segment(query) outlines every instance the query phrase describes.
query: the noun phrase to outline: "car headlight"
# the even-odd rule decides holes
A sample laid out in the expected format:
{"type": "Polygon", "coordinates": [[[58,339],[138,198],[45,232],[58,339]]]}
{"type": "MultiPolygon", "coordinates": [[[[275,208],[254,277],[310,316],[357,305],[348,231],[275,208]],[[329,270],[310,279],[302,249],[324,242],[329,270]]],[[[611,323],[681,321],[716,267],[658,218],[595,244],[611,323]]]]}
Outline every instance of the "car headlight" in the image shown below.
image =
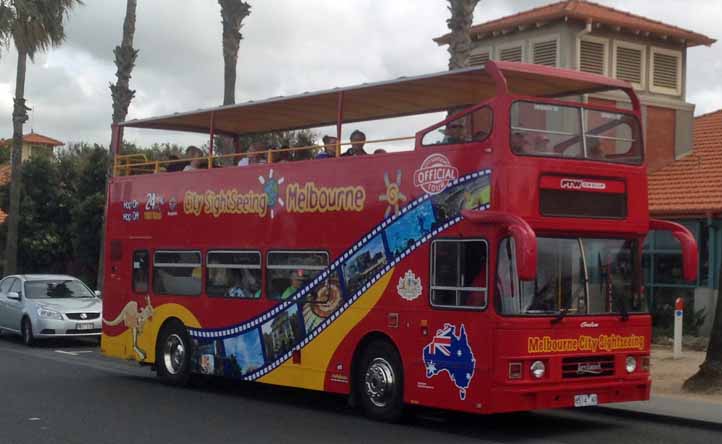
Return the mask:
{"type": "Polygon", "coordinates": [[[531,366],[530,370],[532,374],[535,378],[539,379],[543,377],[545,373],[545,366],[543,362],[541,361],[534,361],[531,366]]]}
{"type": "Polygon", "coordinates": [[[63,320],[63,318],[62,314],[56,311],[40,307],[42,308],[38,308],[37,312],[39,317],[47,319],[62,320],[63,320]]]}
{"type": "Polygon", "coordinates": [[[628,373],[632,373],[636,370],[637,364],[636,358],[632,356],[627,356],[626,359],[626,370],[628,373]]]}

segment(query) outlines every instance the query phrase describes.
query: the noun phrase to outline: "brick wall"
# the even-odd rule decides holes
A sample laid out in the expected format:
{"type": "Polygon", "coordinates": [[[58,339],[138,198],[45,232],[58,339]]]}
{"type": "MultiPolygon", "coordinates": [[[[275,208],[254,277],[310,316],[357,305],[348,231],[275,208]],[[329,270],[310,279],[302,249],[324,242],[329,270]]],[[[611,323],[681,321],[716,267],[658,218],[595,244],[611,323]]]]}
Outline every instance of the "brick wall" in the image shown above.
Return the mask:
{"type": "Polygon", "coordinates": [[[675,159],[675,139],[676,113],[674,109],[648,106],[645,131],[646,137],[646,155],[648,166],[648,171],[653,172],[661,168],[675,159]]]}

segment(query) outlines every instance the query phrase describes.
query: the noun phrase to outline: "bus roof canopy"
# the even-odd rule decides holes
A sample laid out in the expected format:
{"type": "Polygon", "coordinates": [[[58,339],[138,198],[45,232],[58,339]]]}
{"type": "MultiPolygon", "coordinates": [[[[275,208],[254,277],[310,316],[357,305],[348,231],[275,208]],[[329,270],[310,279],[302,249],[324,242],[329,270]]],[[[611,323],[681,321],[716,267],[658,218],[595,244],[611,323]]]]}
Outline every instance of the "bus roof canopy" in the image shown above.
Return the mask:
{"type": "Polygon", "coordinates": [[[187,132],[214,133],[228,135],[236,135],[336,125],[340,121],[349,123],[443,111],[453,108],[472,105],[504,93],[542,97],[559,97],[612,90],[624,90],[637,108],[638,102],[630,84],[605,77],[571,70],[535,65],[495,61],[483,66],[387,81],[268,99],[263,101],[250,101],[239,104],[124,122],[119,126],[187,132]]]}

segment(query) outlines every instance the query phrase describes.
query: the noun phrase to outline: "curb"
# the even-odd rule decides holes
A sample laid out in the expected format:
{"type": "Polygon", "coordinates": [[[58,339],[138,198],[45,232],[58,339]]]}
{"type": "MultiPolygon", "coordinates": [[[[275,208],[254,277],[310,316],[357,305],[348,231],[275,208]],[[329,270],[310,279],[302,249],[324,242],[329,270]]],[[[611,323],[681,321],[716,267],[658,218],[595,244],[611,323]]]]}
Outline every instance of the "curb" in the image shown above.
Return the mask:
{"type": "Polygon", "coordinates": [[[629,417],[632,414],[637,417],[644,418],[657,422],[672,422],[676,424],[699,427],[709,429],[722,430],[722,418],[719,420],[710,420],[680,416],[661,412],[643,411],[627,407],[618,407],[599,405],[601,406],[589,407],[588,410],[608,415],[629,417]]]}

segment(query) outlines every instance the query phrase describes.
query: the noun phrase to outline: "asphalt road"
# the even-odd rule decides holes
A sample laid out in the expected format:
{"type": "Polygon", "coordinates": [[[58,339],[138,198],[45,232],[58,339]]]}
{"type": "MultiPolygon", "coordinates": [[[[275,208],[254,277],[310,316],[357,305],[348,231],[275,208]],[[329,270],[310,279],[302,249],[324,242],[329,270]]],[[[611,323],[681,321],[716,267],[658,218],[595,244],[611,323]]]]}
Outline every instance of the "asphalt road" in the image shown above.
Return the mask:
{"type": "Polygon", "coordinates": [[[81,342],[55,342],[28,349],[17,340],[3,335],[0,339],[0,444],[111,443],[135,444],[154,443],[344,443],[567,443],[571,444],[682,443],[722,443],[722,429],[684,423],[674,423],[626,414],[611,414],[602,410],[572,410],[511,414],[482,417],[417,409],[411,412],[405,423],[396,425],[373,422],[347,407],[344,398],[325,394],[216,380],[188,389],[170,388],[159,383],[149,369],[130,363],[104,358],[92,344],[81,342]]]}

